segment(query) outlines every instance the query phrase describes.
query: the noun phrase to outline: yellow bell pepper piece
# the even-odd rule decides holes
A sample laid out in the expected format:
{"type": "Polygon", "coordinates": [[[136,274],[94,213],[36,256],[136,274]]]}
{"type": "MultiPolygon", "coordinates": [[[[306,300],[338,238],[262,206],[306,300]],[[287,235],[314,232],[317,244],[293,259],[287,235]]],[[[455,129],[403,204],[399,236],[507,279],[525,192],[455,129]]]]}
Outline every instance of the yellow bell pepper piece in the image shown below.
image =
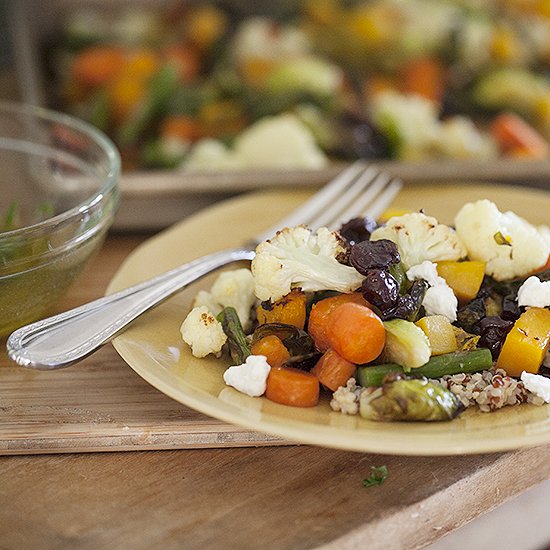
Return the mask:
{"type": "Polygon", "coordinates": [[[462,262],[452,261],[441,261],[437,263],[437,269],[438,273],[447,283],[451,287],[457,298],[460,302],[464,303],[469,301],[476,297],[482,283],[485,273],[485,262],[477,261],[466,261],[462,262]]]}
{"type": "Polygon", "coordinates": [[[425,316],[415,323],[426,335],[430,343],[432,355],[438,355],[450,353],[457,351],[458,346],[453,326],[447,318],[441,315],[425,316]]]}
{"type": "Polygon", "coordinates": [[[525,371],[536,374],[540,367],[550,345],[550,309],[532,307],[528,309],[520,316],[507,336],[497,361],[496,366],[505,370],[509,376],[520,377],[522,372],[525,371]]]}

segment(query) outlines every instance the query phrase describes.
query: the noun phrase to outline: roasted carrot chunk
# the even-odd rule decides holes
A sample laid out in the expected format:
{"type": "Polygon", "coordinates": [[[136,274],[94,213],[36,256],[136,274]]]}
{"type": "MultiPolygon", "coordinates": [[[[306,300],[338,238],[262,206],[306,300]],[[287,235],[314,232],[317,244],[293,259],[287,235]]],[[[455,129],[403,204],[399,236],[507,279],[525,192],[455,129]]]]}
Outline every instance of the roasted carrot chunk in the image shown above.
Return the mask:
{"type": "Polygon", "coordinates": [[[332,391],[336,391],[341,386],[345,386],[347,382],[356,372],[356,365],[340,356],[333,349],[328,349],[319,360],[311,372],[318,378],[321,384],[332,391]]]}
{"type": "Polygon", "coordinates": [[[270,400],[281,404],[299,407],[311,407],[317,405],[319,400],[319,380],[313,374],[293,368],[281,367],[283,368],[272,368],[268,377],[265,395],[270,400]]]}

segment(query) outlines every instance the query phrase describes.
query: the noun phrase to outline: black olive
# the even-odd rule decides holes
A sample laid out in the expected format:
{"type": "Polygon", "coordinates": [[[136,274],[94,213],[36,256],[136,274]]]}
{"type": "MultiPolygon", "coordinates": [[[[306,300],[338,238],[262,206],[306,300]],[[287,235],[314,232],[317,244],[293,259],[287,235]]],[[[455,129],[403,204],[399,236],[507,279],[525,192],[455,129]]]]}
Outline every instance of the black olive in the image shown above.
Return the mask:
{"type": "Polygon", "coordinates": [[[383,239],[375,241],[363,241],[352,246],[349,258],[350,264],[360,273],[364,275],[371,269],[388,269],[390,265],[398,263],[400,259],[399,253],[396,244],[389,240],[383,239]]]}
{"type": "Polygon", "coordinates": [[[380,309],[385,309],[396,304],[399,297],[399,285],[395,278],[388,272],[380,269],[372,269],[365,273],[365,278],[362,284],[362,294],[367,301],[380,309]]]}
{"type": "Polygon", "coordinates": [[[514,323],[513,321],[509,321],[497,316],[491,316],[483,318],[479,323],[480,333],[479,346],[488,348],[491,352],[493,359],[497,359],[507,335],[513,327],[514,323]]]}
{"type": "Polygon", "coordinates": [[[369,239],[372,232],[376,229],[377,225],[375,219],[368,217],[356,217],[343,224],[339,230],[340,235],[347,240],[350,245],[353,245],[362,241],[365,241],[369,239]]]}

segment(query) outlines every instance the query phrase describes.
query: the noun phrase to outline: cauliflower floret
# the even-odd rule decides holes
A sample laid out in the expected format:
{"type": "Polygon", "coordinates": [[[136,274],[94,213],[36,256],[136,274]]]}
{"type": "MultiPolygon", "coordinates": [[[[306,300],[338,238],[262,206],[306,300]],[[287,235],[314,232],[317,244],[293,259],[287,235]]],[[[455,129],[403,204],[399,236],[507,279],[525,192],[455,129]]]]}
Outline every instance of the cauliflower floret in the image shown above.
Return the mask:
{"type": "Polygon", "coordinates": [[[495,204],[487,199],[465,204],[456,215],[455,222],[456,232],[466,246],[470,259],[486,262],[486,273],[499,281],[511,279],[524,276],[545,264],[550,252],[550,245],[534,226],[512,212],[501,213],[495,204]]]}
{"type": "Polygon", "coordinates": [[[265,393],[267,380],[271,367],[268,363],[266,357],[262,355],[249,355],[244,364],[230,367],[225,371],[223,377],[226,384],[233,387],[239,391],[253,397],[257,397],[265,393]]]}
{"type": "Polygon", "coordinates": [[[525,281],[519,289],[517,295],[518,306],[542,307],[541,308],[550,306],[550,281],[541,282],[539,278],[535,276],[531,276],[525,281]]]}
{"type": "Polygon", "coordinates": [[[317,144],[312,133],[304,123],[294,115],[289,113],[284,113],[277,116],[265,117],[255,123],[245,130],[236,138],[234,146],[234,153],[243,165],[248,168],[295,168],[316,169],[325,167],[329,160],[317,144]]]}
{"type": "Polygon", "coordinates": [[[233,307],[237,312],[240,322],[245,330],[250,326],[250,312],[256,301],[254,293],[254,279],[250,270],[246,268],[239,269],[222,272],[218,277],[212,286],[210,292],[203,290],[199,291],[196,296],[193,303],[193,307],[205,306],[216,316],[221,312],[224,307],[233,307]]]}
{"type": "Polygon", "coordinates": [[[466,248],[452,228],[440,223],[434,218],[421,213],[412,213],[390,218],[385,225],[375,230],[371,235],[370,240],[388,239],[396,243],[403,263],[407,269],[428,260],[432,262],[447,260],[458,260],[466,256],[466,248]]]}
{"type": "Polygon", "coordinates": [[[448,285],[444,278],[440,277],[437,272],[437,265],[429,261],[425,261],[420,264],[409,268],[406,273],[408,279],[412,281],[416,279],[423,279],[427,281],[430,286],[426,292],[422,304],[425,309],[427,315],[443,315],[452,322],[457,321],[457,315],[458,301],[453,291],[448,285]]]}
{"type": "Polygon", "coordinates": [[[202,306],[193,308],[186,318],[181,326],[180,330],[183,340],[191,347],[192,353],[195,357],[202,358],[211,353],[218,354],[221,350],[227,339],[221,324],[209,310],[206,306],[202,306]]]}
{"type": "Polygon", "coordinates": [[[339,263],[337,257],[345,252],[342,240],[338,234],[323,227],[314,232],[304,226],[298,226],[281,230],[271,239],[260,243],[256,249],[256,254],[251,266],[254,279],[256,296],[262,301],[267,300],[275,301],[289,293],[292,288],[300,288],[305,291],[333,290],[345,293],[355,290],[361,285],[363,278],[354,268],[339,263]]]}

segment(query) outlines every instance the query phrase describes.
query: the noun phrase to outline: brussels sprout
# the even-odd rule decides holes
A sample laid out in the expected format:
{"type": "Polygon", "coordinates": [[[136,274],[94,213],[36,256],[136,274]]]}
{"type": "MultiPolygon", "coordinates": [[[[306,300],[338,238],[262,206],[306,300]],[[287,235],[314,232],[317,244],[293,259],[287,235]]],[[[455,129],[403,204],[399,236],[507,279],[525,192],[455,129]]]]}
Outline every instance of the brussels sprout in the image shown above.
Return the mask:
{"type": "Polygon", "coordinates": [[[428,338],[422,330],[412,322],[401,319],[394,319],[383,323],[386,330],[386,342],[383,354],[385,361],[396,363],[402,366],[405,371],[422,366],[429,361],[431,354],[431,350],[428,338]]]}
{"type": "Polygon", "coordinates": [[[464,408],[457,396],[442,386],[429,382],[426,378],[412,379],[388,376],[383,386],[372,392],[364,391],[360,398],[360,415],[364,418],[377,421],[444,421],[451,420],[460,414],[464,408]]]}

